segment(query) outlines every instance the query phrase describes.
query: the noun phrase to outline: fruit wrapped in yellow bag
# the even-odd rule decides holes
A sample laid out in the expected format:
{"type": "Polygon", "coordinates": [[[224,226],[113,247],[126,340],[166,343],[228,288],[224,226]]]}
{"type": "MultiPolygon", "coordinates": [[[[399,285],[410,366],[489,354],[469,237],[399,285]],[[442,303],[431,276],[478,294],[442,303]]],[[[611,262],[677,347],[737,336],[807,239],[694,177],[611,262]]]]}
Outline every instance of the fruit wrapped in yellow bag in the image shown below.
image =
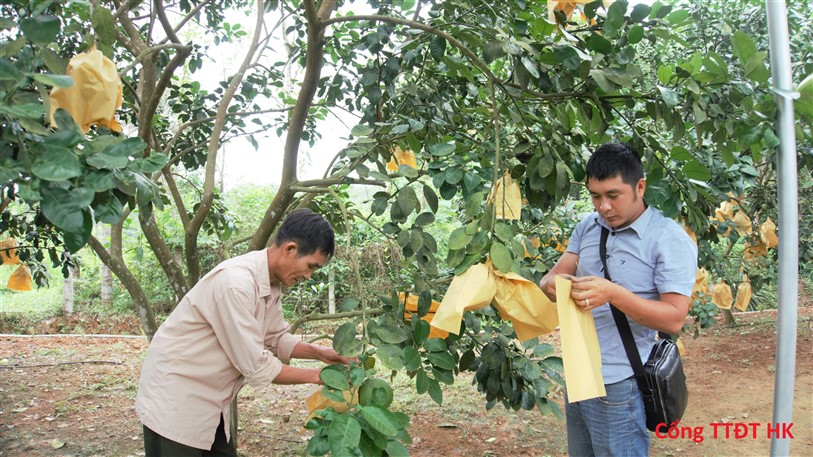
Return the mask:
{"type": "Polygon", "coordinates": [[[718,307],[724,309],[731,309],[733,301],[732,296],[732,292],[730,286],[723,281],[719,281],[714,287],[712,294],[712,302],[718,307]]]}
{"type": "Polygon", "coordinates": [[[7,286],[9,289],[19,291],[29,291],[33,290],[33,279],[29,269],[25,264],[21,264],[11,275],[8,281],[7,286]]]}

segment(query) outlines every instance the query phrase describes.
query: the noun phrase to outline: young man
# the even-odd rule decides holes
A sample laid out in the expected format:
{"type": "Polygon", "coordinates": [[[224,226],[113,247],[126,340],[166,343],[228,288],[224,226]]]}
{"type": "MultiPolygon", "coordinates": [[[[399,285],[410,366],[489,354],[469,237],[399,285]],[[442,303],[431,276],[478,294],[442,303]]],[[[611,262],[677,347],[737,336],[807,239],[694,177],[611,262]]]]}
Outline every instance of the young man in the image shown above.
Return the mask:
{"type": "Polygon", "coordinates": [[[280,300],[282,289],[307,279],[332,256],[334,249],[334,234],[330,225],[322,216],[304,208],[291,213],[279,228],[273,245],[264,250],[252,252],[223,262],[206,275],[188,292],[156,333],[149,347],[143,366],[136,401],[136,410],[143,425],[146,456],[236,456],[236,451],[229,441],[230,405],[245,382],[258,389],[271,383],[282,384],[321,383],[318,368],[308,369],[285,365],[290,358],[314,359],[329,364],[350,362],[332,349],[308,344],[288,332],[289,326],[284,320],[280,300]]]}
{"type": "Polygon", "coordinates": [[[599,340],[606,397],[565,404],[568,439],[568,453],[572,456],[648,456],[650,437],[646,427],[643,402],[609,305],[610,302],[627,316],[641,360],[645,362],[655,341],[657,330],[676,335],[681,330],[688,311],[697,265],[697,248],[683,229],[674,221],[663,216],[662,212],[647,205],[643,198],[646,186],[641,160],[633,149],[624,144],[610,143],[599,146],[587,163],[587,186],[596,210],[577,225],[569,241],[566,252],[540,282],[540,288],[555,301],[555,274],[575,275],[571,296],[579,307],[592,311],[599,340]],[[612,281],[605,280],[599,249],[602,226],[610,231],[607,241],[607,265],[612,281]]]}

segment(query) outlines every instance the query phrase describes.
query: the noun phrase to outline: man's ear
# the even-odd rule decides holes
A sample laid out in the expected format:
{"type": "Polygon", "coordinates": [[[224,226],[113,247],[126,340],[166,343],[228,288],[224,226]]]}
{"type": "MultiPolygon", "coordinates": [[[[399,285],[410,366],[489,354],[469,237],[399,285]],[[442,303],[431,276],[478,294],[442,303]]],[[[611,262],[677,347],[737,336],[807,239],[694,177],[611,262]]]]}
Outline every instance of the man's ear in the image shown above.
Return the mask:
{"type": "Polygon", "coordinates": [[[292,254],[296,255],[298,250],[298,244],[294,241],[288,241],[282,244],[281,250],[283,254],[284,255],[288,256],[288,255],[292,254]]]}
{"type": "Polygon", "coordinates": [[[643,178],[638,181],[636,189],[636,190],[642,198],[643,197],[645,192],[646,186],[646,182],[645,178],[643,178]]]}

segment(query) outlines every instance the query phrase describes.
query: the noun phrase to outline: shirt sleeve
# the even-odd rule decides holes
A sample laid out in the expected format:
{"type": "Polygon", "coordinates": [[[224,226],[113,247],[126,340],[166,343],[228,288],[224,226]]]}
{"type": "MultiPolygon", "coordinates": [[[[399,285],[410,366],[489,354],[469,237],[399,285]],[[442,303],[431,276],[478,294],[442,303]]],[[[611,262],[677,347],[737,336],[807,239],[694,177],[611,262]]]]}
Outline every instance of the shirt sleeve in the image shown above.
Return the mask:
{"type": "Polygon", "coordinates": [[[585,221],[589,218],[584,219],[577,224],[572,233],[567,245],[566,252],[570,252],[579,255],[582,238],[583,237],[586,225],[585,221]]]}
{"type": "Polygon", "coordinates": [[[654,281],[659,293],[676,293],[686,296],[691,296],[697,272],[697,247],[684,231],[678,228],[677,230],[672,230],[672,236],[662,237],[658,247],[654,281]]]}
{"type": "MultiPolygon", "coordinates": [[[[222,285],[215,294],[215,302],[210,309],[209,321],[217,339],[232,364],[244,377],[247,383],[253,387],[263,387],[271,383],[282,369],[283,363],[263,346],[264,341],[260,326],[254,312],[257,305],[257,299],[254,295],[253,288],[240,287],[236,285],[222,285]]],[[[230,282],[225,276],[220,283],[230,282]]]]}
{"type": "Polygon", "coordinates": [[[270,317],[271,321],[265,336],[264,343],[282,362],[287,364],[290,360],[294,348],[302,339],[290,333],[290,326],[284,319],[279,301],[279,299],[272,307],[270,317]]]}

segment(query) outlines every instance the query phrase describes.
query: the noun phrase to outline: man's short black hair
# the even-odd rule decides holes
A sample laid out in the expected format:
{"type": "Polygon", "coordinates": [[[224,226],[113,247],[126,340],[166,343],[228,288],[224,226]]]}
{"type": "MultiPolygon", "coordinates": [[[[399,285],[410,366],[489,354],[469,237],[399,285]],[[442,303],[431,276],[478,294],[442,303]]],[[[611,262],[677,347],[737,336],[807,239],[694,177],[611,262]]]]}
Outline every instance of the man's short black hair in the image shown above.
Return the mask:
{"type": "Polygon", "coordinates": [[[643,166],[639,155],[631,146],[621,143],[606,143],[597,148],[587,162],[587,179],[592,178],[598,181],[602,181],[620,176],[623,182],[630,185],[635,186],[639,180],[644,178],[643,166]]]}
{"type": "Polygon", "coordinates": [[[300,208],[291,212],[280,226],[275,237],[274,245],[281,246],[286,242],[294,241],[298,244],[297,253],[300,257],[312,254],[317,250],[328,258],[332,257],[334,250],[334,232],[330,224],[322,215],[318,214],[307,208],[300,208]]]}

